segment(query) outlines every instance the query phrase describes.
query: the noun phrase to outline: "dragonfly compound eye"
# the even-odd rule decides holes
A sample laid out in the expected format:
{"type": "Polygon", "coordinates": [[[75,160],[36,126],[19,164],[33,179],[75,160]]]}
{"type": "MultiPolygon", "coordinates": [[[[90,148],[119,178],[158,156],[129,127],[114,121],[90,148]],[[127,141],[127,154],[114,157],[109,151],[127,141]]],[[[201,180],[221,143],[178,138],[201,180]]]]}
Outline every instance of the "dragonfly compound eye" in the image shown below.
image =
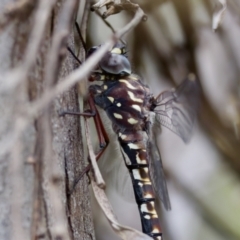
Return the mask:
{"type": "Polygon", "coordinates": [[[131,74],[131,66],[129,60],[123,55],[110,52],[108,52],[103,58],[100,62],[99,65],[102,70],[110,74],[121,75],[127,75],[131,74]]]}

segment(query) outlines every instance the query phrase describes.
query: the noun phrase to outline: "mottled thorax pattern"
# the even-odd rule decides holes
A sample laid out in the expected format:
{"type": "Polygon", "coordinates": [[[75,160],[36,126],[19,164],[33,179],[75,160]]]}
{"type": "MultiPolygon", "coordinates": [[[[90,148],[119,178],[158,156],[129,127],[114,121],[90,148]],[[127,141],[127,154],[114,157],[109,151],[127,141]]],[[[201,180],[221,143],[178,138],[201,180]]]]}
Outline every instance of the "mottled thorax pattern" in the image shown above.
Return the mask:
{"type": "Polygon", "coordinates": [[[152,99],[152,96],[149,91],[149,88],[143,85],[140,80],[138,76],[133,74],[128,76],[111,78],[106,76],[104,82],[101,87],[95,85],[90,87],[95,91],[95,103],[100,107],[104,109],[111,120],[113,124],[115,132],[129,130],[138,130],[145,129],[145,123],[148,118],[148,114],[150,106],[150,99],[152,99]],[[107,80],[110,78],[112,80],[107,80]]]}

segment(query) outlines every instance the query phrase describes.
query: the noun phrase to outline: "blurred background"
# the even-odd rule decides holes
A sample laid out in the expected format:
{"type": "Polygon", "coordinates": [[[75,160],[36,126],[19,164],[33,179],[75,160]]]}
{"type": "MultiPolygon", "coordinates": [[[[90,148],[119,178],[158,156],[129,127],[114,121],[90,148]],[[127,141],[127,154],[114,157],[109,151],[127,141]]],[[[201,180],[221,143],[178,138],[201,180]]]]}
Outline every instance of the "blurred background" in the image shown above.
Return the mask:
{"type": "MultiPolygon", "coordinates": [[[[223,17],[221,26],[214,32],[212,28],[213,15],[221,9],[221,1],[199,0],[172,1],[151,0],[147,1],[136,1],[148,16],[148,20],[139,24],[124,40],[127,44],[128,52],[132,65],[133,71],[143,77],[155,95],[177,85],[191,72],[195,73],[199,79],[202,91],[201,100],[201,106],[198,113],[198,119],[195,125],[191,141],[187,146],[175,134],[164,128],[159,136],[159,146],[168,184],[168,188],[172,206],[172,210],[168,212],[160,206],[161,221],[165,240],[236,240],[240,238],[240,116],[240,2],[236,0],[228,1],[228,5],[223,17]]],[[[116,158],[111,149],[118,153],[118,146],[117,142],[111,142],[105,155],[99,162],[100,167],[107,185],[106,191],[120,223],[136,228],[141,229],[138,210],[133,197],[131,182],[120,155],[116,158]]],[[[97,14],[91,12],[88,29],[87,42],[88,47],[103,43],[111,36],[112,31],[97,14]]],[[[92,199],[94,206],[95,223],[97,240],[117,239],[94,199],[92,199]]],[[[124,26],[133,16],[125,12],[119,14],[106,19],[116,30],[124,26]]],[[[105,124],[111,128],[111,124],[104,119],[105,124]]],[[[82,9],[80,5],[80,19],[82,9]]]]}

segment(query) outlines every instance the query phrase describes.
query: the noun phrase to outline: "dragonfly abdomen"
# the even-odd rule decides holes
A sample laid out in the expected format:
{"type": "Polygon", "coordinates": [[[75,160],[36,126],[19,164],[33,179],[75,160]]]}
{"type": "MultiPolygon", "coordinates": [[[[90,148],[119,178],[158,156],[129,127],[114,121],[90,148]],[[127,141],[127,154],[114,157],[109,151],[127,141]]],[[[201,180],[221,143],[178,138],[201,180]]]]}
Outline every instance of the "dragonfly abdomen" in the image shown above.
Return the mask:
{"type": "Polygon", "coordinates": [[[143,232],[151,237],[155,240],[162,240],[162,233],[159,221],[158,215],[155,208],[155,196],[151,180],[150,175],[147,157],[148,157],[146,149],[146,142],[141,139],[139,132],[130,132],[132,133],[119,134],[119,141],[124,153],[123,153],[126,165],[129,170],[131,177],[134,190],[135,198],[139,209],[143,232]],[[130,140],[135,134],[138,141],[132,141],[130,140]]]}

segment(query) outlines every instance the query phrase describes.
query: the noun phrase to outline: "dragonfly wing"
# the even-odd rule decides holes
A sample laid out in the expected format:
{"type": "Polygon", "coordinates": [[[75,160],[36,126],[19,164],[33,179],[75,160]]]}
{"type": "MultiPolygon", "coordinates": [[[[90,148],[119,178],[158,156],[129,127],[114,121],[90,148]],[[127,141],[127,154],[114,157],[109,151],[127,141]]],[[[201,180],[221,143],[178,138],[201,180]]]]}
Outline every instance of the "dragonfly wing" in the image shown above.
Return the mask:
{"type": "Polygon", "coordinates": [[[154,111],[156,113],[156,117],[157,121],[159,121],[161,125],[166,127],[178,135],[184,142],[188,142],[190,138],[193,126],[194,121],[198,107],[199,99],[198,94],[199,96],[199,87],[195,76],[192,74],[184,81],[174,90],[170,91],[166,91],[160,94],[156,99],[156,104],[155,102],[156,107],[154,111]]]}
{"type": "Polygon", "coordinates": [[[148,153],[149,157],[148,158],[150,171],[151,179],[155,193],[161,200],[166,210],[170,210],[171,206],[168,192],[167,185],[163,169],[163,167],[159,150],[156,144],[156,141],[154,133],[157,129],[155,127],[156,123],[154,124],[153,122],[153,126],[149,127],[148,132],[149,137],[148,144],[148,153]]]}

